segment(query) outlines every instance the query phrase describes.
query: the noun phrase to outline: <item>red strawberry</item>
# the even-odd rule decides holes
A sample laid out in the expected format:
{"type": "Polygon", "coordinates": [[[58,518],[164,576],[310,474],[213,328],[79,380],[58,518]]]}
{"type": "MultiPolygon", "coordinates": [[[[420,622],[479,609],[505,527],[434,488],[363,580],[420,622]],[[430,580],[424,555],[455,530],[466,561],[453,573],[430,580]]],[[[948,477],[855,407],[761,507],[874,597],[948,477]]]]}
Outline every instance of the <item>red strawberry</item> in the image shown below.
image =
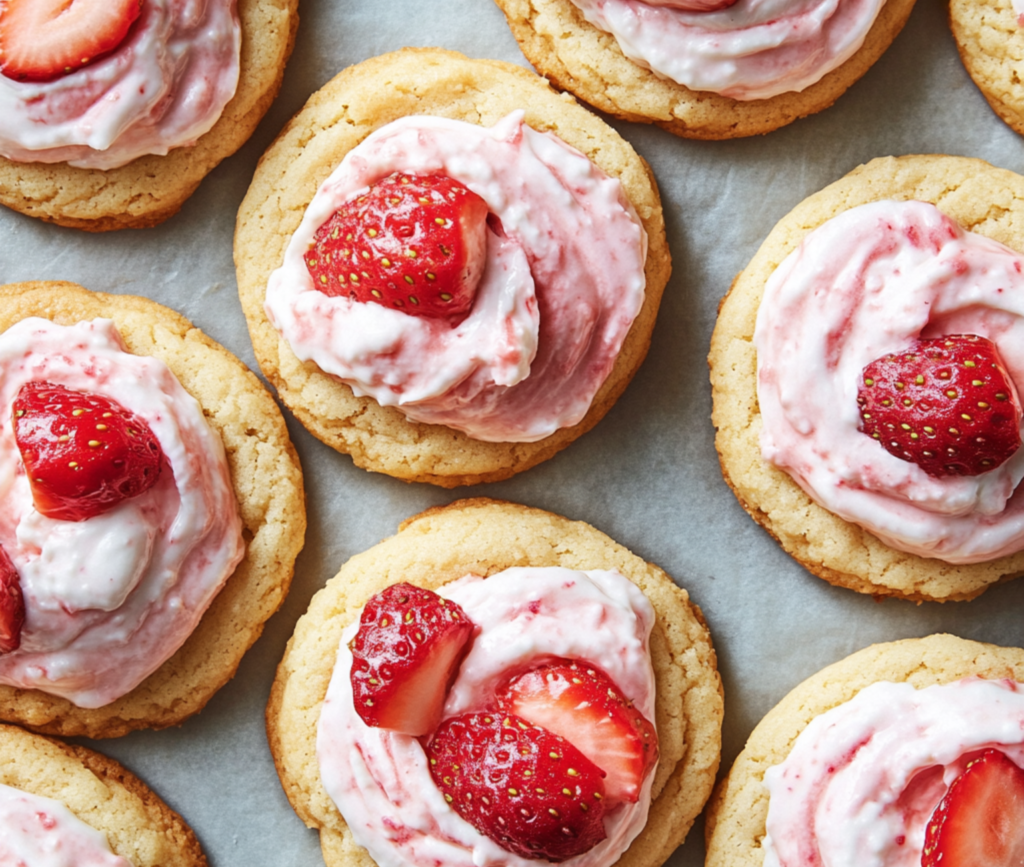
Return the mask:
{"type": "Polygon", "coordinates": [[[513,715],[484,713],[451,717],[441,725],[427,749],[432,777],[452,808],[469,823],[500,846],[522,857],[559,862],[587,851],[606,837],[603,822],[605,808],[602,772],[568,741],[513,715]]]}
{"type": "Polygon", "coordinates": [[[7,77],[20,81],[50,81],[80,68],[115,49],[125,38],[131,25],[139,16],[143,0],[6,0],[0,11],[0,72],[7,77]]]}
{"type": "Polygon", "coordinates": [[[20,585],[20,577],[4,548],[0,545],[0,653],[10,653],[20,646],[20,635],[25,617],[25,607],[20,585]]]}
{"type": "Polygon", "coordinates": [[[976,476],[1005,462],[1020,446],[1021,408],[1013,385],[991,340],[974,335],[950,335],[936,339],[918,340],[903,351],[877,359],[865,367],[857,399],[861,409],[860,430],[878,440],[885,449],[898,458],[915,463],[932,476],[962,475],[976,476]]]}
{"type": "Polygon", "coordinates": [[[76,391],[46,382],[32,381],[21,388],[13,404],[14,432],[31,488],[36,509],[43,515],[60,520],[79,521],[98,515],[126,500],[143,493],[155,484],[159,476],[162,459],[162,449],[147,423],[108,397],[76,391]]]}
{"type": "Polygon", "coordinates": [[[312,247],[306,252],[306,265],[317,289],[330,296],[348,296],[360,302],[373,302],[417,316],[447,319],[455,326],[469,314],[485,262],[487,204],[459,182],[441,174],[422,176],[395,173],[371,186],[367,192],[342,206],[317,230],[312,247]]]}
{"type": "Polygon", "coordinates": [[[416,736],[430,734],[439,723],[447,692],[454,678],[474,628],[464,611],[456,604],[428,590],[403,583],[390,586],[371,598],[363,609],[357,634],[349,645],[354,659],[350,675],[356,711],[366,724],[416,736]]]}
{"type": "Polygon", "coordinates": [[[921,861],[922,867],[1020,867],[1024,862],[1024,771],[997,750],[989,749],[968,763],[964,771],[952,784],[934,812],[927,827],[921,861]]]}
{"type": "Polygon", "coordinates": [[[622,801],[636,802],[645,776],[658,757],[658,741],[655,728],[622,694],[613,682],[601,671],[585,663],[561,660],[518,676],[498,693],[499,707],[567,739],[606,774],[605,789],[609,805],[622,801]]]}

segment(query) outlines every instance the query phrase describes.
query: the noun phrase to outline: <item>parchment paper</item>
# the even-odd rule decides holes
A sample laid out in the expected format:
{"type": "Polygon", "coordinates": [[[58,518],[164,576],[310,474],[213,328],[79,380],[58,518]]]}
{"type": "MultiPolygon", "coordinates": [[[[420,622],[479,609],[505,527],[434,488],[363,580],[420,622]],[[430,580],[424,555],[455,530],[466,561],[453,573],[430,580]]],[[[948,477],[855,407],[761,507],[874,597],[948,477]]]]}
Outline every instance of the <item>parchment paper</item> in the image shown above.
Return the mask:
{"type": "MultiPolygon", "coordinates": [[[[648,359],[621,400],[597,428],[550,462],[503,483],[446,491],[366,473],[318,442],[288,418],[306,475],[310,525],[290,596],[228,686],[181,729],[140,733],[94,745],[137,772],[192,824],[215,867],[321,865],[317,837],[296,818],[283,795],[265,742],[263,710],[276,664],[307,601],[345,559],[393,533],[401,520],[430,506],[470,495],[499,496],[587,521],[672,574],[702,606],[714,635],[726,692],[725,769],[762,715],[795,684],[821,667],[871,643],[944,631],[1000,644],[1020,644],[1024,580],[997,587],[973,602],[923,605],[873,599],[824,584],[801,569],[745,514],[721,479],[713,444],[706,356],[719,300],[775,222],[803,198],[871,158],[888,154],[945,153],[977,156],[1009,169],[1024,171],[1024,142],[993,115],[961,66],[940,2],[920,0],[906,28],[882,59],[830,109],[764,137],[727,142],[689,142],[652,127],[612,122],[651,164],[660,184],[674,265],[648,359]]],[[[235,215],[261,152],[311,93],[347,65],[399,47],[435,45],[527,65],[497,8],[487,0],[449,0],[445,3],[303,0],[298,38],[280,96],[248,145],[213,172],[178,215],[156,229],[91,235],[47,225],[3,209],[0,216],[0,280],[70,279],[95,290],[146,295],[178,310],[256,369],[236,291],[231,246],[235,215]]],[[[669,863],[678,867],[703,864],[701,822],[669,863]]]]}

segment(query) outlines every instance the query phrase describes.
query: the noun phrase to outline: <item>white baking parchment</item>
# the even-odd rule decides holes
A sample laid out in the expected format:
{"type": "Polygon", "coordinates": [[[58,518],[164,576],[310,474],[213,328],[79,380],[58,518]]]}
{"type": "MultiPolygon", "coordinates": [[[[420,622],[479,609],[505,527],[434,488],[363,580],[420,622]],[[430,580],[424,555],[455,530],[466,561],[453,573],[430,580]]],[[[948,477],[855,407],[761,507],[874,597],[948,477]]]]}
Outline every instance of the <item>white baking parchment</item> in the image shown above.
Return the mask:
{"type": "MultiPolygon", "coordinates": [[[[646,363],[617,405],[597,427],[552,460],[506,482],[450,491],[367,473],[314,439],[289,416],[289,425],[305,470],[309,527],[290,595],[227,687],[180,729],[139,733],[94,745],[137,772],[193,826],[214,867],[285,867],[322,864],[316,835],[295,817],[280,787],[265,741],[263,711],[275,669],[296,621],[313,595],[347,558],[395,532],[400,521],[428,507],[473,494],[509,499],[587,521],[671,574],[703,609],[715,639],[726,698],[723,767],[728,767],[756,723],[790,688],[819,668],[871,643],[944,631],[997,644],[1021,644],[1024,579],[994,588],[973,602],[919,605],[893,600],[882,602],[828,585],[799,568],[743,511],[721,478],[714,447],[706,356],[719,300],[777,220],[808,195],[876,156],[941,152],[974,156],[1024,172],[1024,142],[993,115],[960,64],[942,2],[919,0],[907,26],[883,58],[830,109],[763,137],[723,142],[687,141],[650,126],[612,122],[652,165],[661,190],[674,266],[646,363]]],[[[249,143],[210,175],[178,215],[154,229],[92,235],[45,224],[0,208],[0,280],[65,279],[105,292],[143,294],[177,310],[256,369],[236,290],[231,248],[235,214],[262,151],[306,98],[343,67],[403,46],[438,46],[527,66],[500,12],[490,1],[302,0],[298,36],[281,94],[249,143]]],[[[703,824],[699,821],[669,864],[692,867],[703,864],[703,824]]]]}

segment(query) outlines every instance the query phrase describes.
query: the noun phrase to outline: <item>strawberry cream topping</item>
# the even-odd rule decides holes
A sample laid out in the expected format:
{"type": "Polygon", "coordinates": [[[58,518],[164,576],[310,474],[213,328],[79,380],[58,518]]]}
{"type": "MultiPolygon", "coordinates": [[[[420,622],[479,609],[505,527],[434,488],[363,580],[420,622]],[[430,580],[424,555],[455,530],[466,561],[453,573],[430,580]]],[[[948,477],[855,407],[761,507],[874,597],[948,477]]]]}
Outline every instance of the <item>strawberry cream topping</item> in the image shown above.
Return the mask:
{"type": "Polygon", "coordinates": [[[57,694],[82,707],[101,707],[131,690],[179,649],[244,554],[241,527],[222,444],[203,417],[202,410],[160,360],[127,353],[111,320],[96,320],[66,327],[41,319],[25,319],[0,336],[0,427],[0,541],[18,570],[26,614],[19,649],[0,655],[0,683],[57,694]],[[95,517],[77,521],[56,520],[37,513],[11,424],[11,406],[21,386],[34,379],[111,397],[147,423],[160,443],[166,463],[155,486],[95,517]]]}
{"type": "Polygon", "coordinates": [[[213,126],[234,94],[238,80],[241,31],[234,0],[145,0],[140,16],[116,50],[78,70],[49,82],[16,81],[0,75],[0,155],[19,162],[67,162],[76,167],[106,169],[118,167],[146,154],[165,154],[172,148],[189,145],[213,126]]]}
{"type": "Polygon", "coordinates": [[[34,867],[131,867],[130,862],[112,852],[103,834],[85,823],[57,801],[0,784],[0,865],[30,865],[34,867]]]}
{"type": "MultiPolygon", "coordinates": [[[[441,595],[458,603],[478,628],[443,709],[445,718],[495,707],[495,690],[512,676],[550,658],[580,658],[602,669],[645,717],[654,719],[654,681],[647,643],[655,616],[643,593],[617,572],[595,571],[581,572],[558,568],[514,568],[485,579],[470,575],[440,589],[441,595]]],[[[359,845],[364,846],[380,867],[420,867],[424,864],[443,864],[449,867],[485,867],[490,864],[523,867],[538,863],[511,853],[480,833],[450,808],[432,779],[420,739],[365,725],[354,710],[349,672],[353,660],[348,645],[359,625],[355,622],[343,634],[334,671],[320,717],[316,750],[324,785],[359,845]]],[[[621,802],[604,815],[606,838],[586,852],[561,863],[574,867],[606,867],[613,864],[645,825],[654,770],[646,776],[637,803],[621,802]]]]}
{"type": "Polygon", "coordinates": [[[802,91],[845,62],[860,48],[885,0],[739,0],[733,4],[713,3],[707,0],[572,0],[592,25],[613,35],[625,56],[659,75],[693,90],[714,92],[738,100],[765,99],[785,92],[802,91]]]}
{"type": "Polygon", "coordinates": [[[1024,549],[1024,494],[1016,492],[1024,472],[1024,449],[995,469],[977,476],[931,476],[918,466],[891,455],[861,431],[857,393],[865,366],[885,354],[902,350],[916,339],[973,333],[993,341],[1018,392],[1024,381],[1024,257],[998,243],[964,230],[929,203],[881,201],[851,209],[811,232],[770,277],[760,306],[754,338],[758,354],[758,397],[763,423],[761,445],[763,458],[785,470],[820,505],[846,520],[861,525],[893,548],[954,563],[975,563],[1024,549]]]}
{"type": "Polygon", "coordinates": [[[447,425],[480,440],[531,442],[580,421],[607,377],[644,298],[646,236],[618,181],[605,176],[590,160],[551,135],[539,133],[524,125],[522,112],[515,112],[490,128],[434,117],[407,117],[378,130],[350,152],[319,189],[286,250],[284,264],[269,278],[266,305],[269,318],[301,360],[310,361],[383,405],[396,406],[413,421],[447,425]],[[397,170],[417,174],[443,173],[461,182],[488,204],[487,262],[470,315],[456,326],[344,297],[330,297],[316,290],[304,261],[317,229],[345,202],[397,170]]]}
{"type": "Polygon", "coordinates": [[[765,771],[765,784],[770,793],[766,827],[764,867],[920,867],[927,823],[952,782],[960,776],[969,760],[985,749],[995,748],[1017,765],[1024,767],[1024,686],[1015,682],[969,679],[919,690],[907,683],[876,683],[859,692],[853,699],[813,719],[799,735],[785,761],[765,771]]]}

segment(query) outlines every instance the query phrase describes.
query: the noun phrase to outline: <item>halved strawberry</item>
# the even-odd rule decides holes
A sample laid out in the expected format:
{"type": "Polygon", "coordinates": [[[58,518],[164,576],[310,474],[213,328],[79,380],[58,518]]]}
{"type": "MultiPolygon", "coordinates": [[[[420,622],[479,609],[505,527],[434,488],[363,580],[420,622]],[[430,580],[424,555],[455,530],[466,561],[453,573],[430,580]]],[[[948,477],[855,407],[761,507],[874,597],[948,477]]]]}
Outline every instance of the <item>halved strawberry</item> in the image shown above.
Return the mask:
{"type": "Polygon", "coordinates": [[[879,441],[883,448],[900,459],[915,463],[932,476],[962,475],[975,476],[1001,465],[1020,447],[1021,407],[1014,387],[992,341],[976,335],[948,335],[937,339],[917,340],[905,350],[878,358],[864,368],[857,398],[861,411],[860,430],[879,441]]]}
{"type": "Polygon", "coordinates": [[[32,381],[21,387],[13,404],[14,435],[23,461],[37,511],[51,518],[69,521],[80,521],[102,513],[124,501],[141,494],[153,486],[159,477],[163,454],[159,443],[147,423],[108,397],[76,391],[43,381],[32,381]]]}
{"type": "Polygon", "coordinates": [[[0,545],[0,653],[9,653],[19,648],[21,632],[25,617],[24,601],[20,586],[20,577],[5,549],[0,545]]]}
{"type": "Polygon", "coordinates": [[[452,717],[442,723],[427,749],[431,775],[448,803],[460,816],[499,845],[521,857],[559,862],[586,852],[606,836],[603,823],[605,808],[602,772],[568,741],[513,715],[482,713],[452,717]]]}
{"type": "Polygon", "coordinates": [[[416,316],[447,319],[455,326],[469,314],[485,264],[487,204],[457,180],[441,174],[421,176],[396,173],[371,186],[367,192],[346,203],[318,229],[304,259],[316,289],[330,296],[348,296],[360,302],[372,302],[416,316]]]}
{"type": "Polygon", "coordinates": [[[362,611],[358,633],[349,645],[354,659],[350,675],[356,711],[366,724],[416,736],[426,735],[434,730],[440,720],[446,696],[465,652],[474,626],[460,606],[428,590],[403,583],[389,587],[369,599],[362,611]]]}
{"type": "Polygon", "coordinates": [[[989,749],[968,763],[964,771],[950,786],[928,823],[921,861],[922,867],[1021,867],[1024,863],[1024,771],[998,750],[989,749]]]}
{"type": "Polygon", "coordinates": [[[516,677],[498,693],[499,707],[565,738],[606,773],[605,792],[610,805],[620,801],[636,802],[644,779],[658,757],[658,742],[655,728],[622,694],[613,682],[600,670],[585,663],[560,660],[516,677]]]}
{"type": "Polygon", "coordinates": [[[142,0],[6,0],[0,9],[0,73],[9,78],[20,81],[50,81],[81,68],[117,48],[125,38],[133,22],[138,18],[142,8],[142,0]]]}

